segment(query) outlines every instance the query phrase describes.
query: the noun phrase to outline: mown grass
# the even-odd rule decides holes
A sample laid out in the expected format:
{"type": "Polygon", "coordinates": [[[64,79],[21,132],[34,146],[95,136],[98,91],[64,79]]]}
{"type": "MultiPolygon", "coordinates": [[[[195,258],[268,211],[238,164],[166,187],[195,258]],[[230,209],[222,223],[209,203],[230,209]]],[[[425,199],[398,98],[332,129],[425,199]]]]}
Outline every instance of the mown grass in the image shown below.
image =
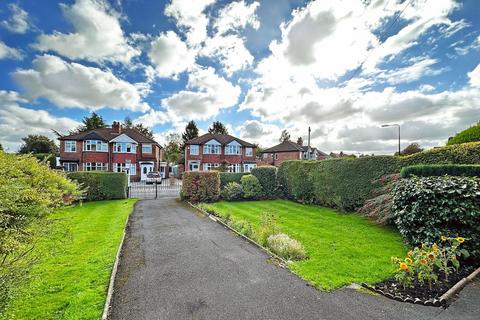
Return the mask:
{"type": "Polygon", "coordinates": [[[133,209],[136,200],[118,200],[91,202],[57,211],[51,216],[55,229],[62,228],[66,232],[60,232],[38,239],[35,253],[40,256],[39,262],[32,267],[29,279],[20,286],[2,318],[11,319],[101,319],[108,283],[118,247],[124,230],[126,219],[133,209]]]}
{"type": "Polygon", "coordinates": [[[391,256],[402,256],[408,251],[402,241],[400,234],[395,230],[377,225],[365,218],[356,214],[342,214],[332,209],[311,205],[305,205],[285,200],[268,200],[264,201],[232,202],[218,202],[204,206],[216,212],[221,216],[245,220],[252,224],[254,229],[259,228],[261,213],[271,213],[276,214],[281,231],[300,241],[306,250],[309,259],[290,263],[289,268],[298,275],[318,288],[326,290],[334,289],[355,282],[375,283],[389,277],[393,272],[390,260],[391,256]]]}

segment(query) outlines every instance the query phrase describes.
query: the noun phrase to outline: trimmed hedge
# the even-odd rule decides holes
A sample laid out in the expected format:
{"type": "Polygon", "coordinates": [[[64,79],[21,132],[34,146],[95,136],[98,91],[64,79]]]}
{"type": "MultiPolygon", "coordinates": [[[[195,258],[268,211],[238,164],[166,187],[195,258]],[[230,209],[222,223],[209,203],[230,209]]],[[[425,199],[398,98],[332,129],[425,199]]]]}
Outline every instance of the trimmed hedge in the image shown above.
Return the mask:
{"type": "Polygon", "coordinates": [[[204,172],[203,171],[199,172],[184,172],[182,178],[182,186],[181,197],[192,202],[213,202],[218,200],[220,196],[220,179],[219,172],[215,171],[208,171],[204,172]]]}
{"type": "Polygon", "coordinates": [[[85,191],[85,200],[90,201],[102,200],[119,199],[127,198],[127,188],[128,184],[127,179],[127,175],[123,173],[107,172],[97,171],[99,172],[72,172],[67,174],[68,177],[73,180],[78,182],[85,191]]]}
{"type": "Polygon", "coordinates": [[[466,238],[464,246],[473,256],[480,257],[480,179],[473,177],[448,177],[416,177],[400,180],[394,190],[392,211],[395,223],[403,237],[412,245],[427,243],[431,244],[439,240],[441,236],[454,237],[460,236],[466,238]]]}
{"type": "Polygon", "coordinates": [[[225,187],[228,183],[233,182],[240,183],[242,176],[249,174],[247,173],[235,173],[225,172],[221,172],[219,173],[220,179],[220,184],[221,188],[225,187]]]}
{"type": "Polygon", "coordinates": [[[276,195],[276,188],[277,190],[276,181],[276,176],[277,168],[273,166],[262,166],[260,167],[256,167],[251,170],[251,174],[255,176],[258,180],[263,189],[264,196],[267,198],[274,198],[276,195]]]}
{"type": "Polygon", "coordinates": [[[49,164],[49,167],[52,168],[56,168],[56,154],[46,153],[36,153],[38,154],[33,154],[31,155],[40,161],[44,161],[49,164]]]}
{"type": "Polygon", "coordinates": [[[408,178],[413,175],[426,177],[431,176],[442,176],[446,175],[455,176],[471,176],[480,177],[480,165],[464,165],[447,164],[443,165],[418,165],[403,167],[400,174],[402,178],[408,178]]]}
{"type": "Polygon", "coordinates": [[[448,140],[447,145],[451,145],[464,143],[469,142],[480,141],[480,122],[477,123],[477,124],[471,127],[464,130],[452,137],[448,140]]]}
{"type": "Polygon", "coordinates": [[[285,161],[279,168],[277,174],[277,184],[284,197],[303,202],[311,202],[326,206],[339,208],[347,211],[354,210],[362,206],[367,199],[371,198],[372,191],[375,187],[371,182],[385,175],[399,173],[402,167],[417,164],[435,164],[442,163],[471,164],[480,163],[480,143],[466,143],[464,144],[442,147],[403,157],[383,156],[364,157],[351,159],[336,159],[317,161],[285,161]]]}

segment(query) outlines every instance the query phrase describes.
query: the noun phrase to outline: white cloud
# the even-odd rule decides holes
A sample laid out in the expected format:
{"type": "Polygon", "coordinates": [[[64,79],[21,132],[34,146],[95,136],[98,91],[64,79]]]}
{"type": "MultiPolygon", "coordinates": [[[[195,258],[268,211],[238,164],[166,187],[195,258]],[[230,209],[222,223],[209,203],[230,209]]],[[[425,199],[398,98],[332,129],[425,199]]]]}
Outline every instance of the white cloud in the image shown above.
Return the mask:
{"type": "Polygon", "coordinates": [[[19,60],[23,58],[23,56],[20,50],[7,46],[4,42],[0,41],[0,60],[3,59],[15,59],[19,60]]]}
{"type": "Polygon", "coordinates": [[[210,5],[216,1],[214,0],[197,0],[193,1],[177,0],[172,0],[171,3],[166,6],[164,15],[172,17],[176,20],[178,26],[183,29],[187,37],[187,42],[192,45],[197,45],[203,42],[207,36],[207,27],[210,19],[204,14],[205,9],[210,5]]]}
{"type": "Polygon", "coordinates": [[[479,36],[473,40],[469,45],[461,47],[460,46],[456,46],[456,44],[463,43],[463,41],[454,43],[453,46],[456,53],[462,56],[465,55],[474,50],[476,50],[480,49],[480,36],[479,36]]]}
{"type": "Polygon", "coordinates": [[[218,17],[215,22],[214,26],[217,30],[219,34],[224,34],[230,31],[235,31],[241,28],[243,29],[248,25],[257,30],[260,26],[260,22],[257,17],[255,12],[260,4],[255,1],[248,5],[247,5],[244,0],[240,1],[232,2],[220,10],[218,17]]]}
{"type": "Polygon", "coordinates": [[[95,62],[100,62],[107,61],[128,63],[133,57],[139,55],[140,51],[129,45],[120,25],[118,13],[112,10],[106,1],[100,0],[78,0],[71,6],[61,4],[64,15],[68,21],[72,23],[75,30],[76,31],[68,34],[57,32],[47,35],[45,34],[38,36],[37,43],[32,46],[41,51],[54,51],[61,55],[73,59],[84,59],[95,62]]]}
{"type": "Polygon", "coordinates": [[[1,21],[0,24],[2,26],[11,32],[16,33],[22,34],[26,33],[30,26],[28,13],[16,4],[12,3],[8,7],[12,15],[6,20],[1,21]]]}
{"type": "Polygon", "coordinates": [[[230,76],[235,72],[243,69],[249,66],[253,63],[254,58],[245,46],[243,39],[236,35],[231,35],[221,36],[217,35],[206,40],[205,45],[201,52],[204,56],[219,58],[218,59],[227,75],[230,76]]]}
{"type": "Polygon", "coordinates": [[[263,147],[270,147],[278,143],[279,138],[283,129],[275,125],[263,123],[257,120],[246,120],[238,129],[240,138],[245,139],[247,141],[261,145],[263,147]]]}
{"type": "Polygon", "coordinates": [[[62,117],[56,117],[44,110],[38,110],[22,107],[18,104],[28,102],[20,97],[17,92],[0,90],[0,104],[2,107],[0,110],[0,141],[5,149],[10,152],[17,151],[21,144],[21,139],[29,134],[38,134],[45,135],[53,139],[57,138],[52,131],[52,128],[60,132],[67,132],[80,124],[70,118],[62,117]]]}
{"type": "Polygon", "coordinates": [[[427,84],[422,84],[421,86],[420,84],[419,90],[420,92],[425,93],[431,92],[435,90],[435,87],[431,85],[427,84]]]}
{"type": "Polygon", "coordinates": [[[180,121],[186,119],[201,119],[205,120],[218,114],[221,109],[228,108],[234,106],[237,102],[241,92],[240,87],[234,85],[216,74],[214,69],[210,67],[206,68],[199,68],[190,73],[187,86],[187,90],[183,90],[161,101],[162,106],[167,109],[169,115],[173,121],[180,121]]]}
{"type": "Polygon", "coordinates": [[[118,78],[109,71],[104,71],[98,68],[89,67],[76,63],[69,63],[64,61],[58,57],[50,55],[44,55],[36,58],[33,62],[33,68],[26,70],[17,70],[12,74],[15,81],[25,89],[27,98],[34,99],[40,97],[44,97],[60,107],[73,107],[84,108],[92,110],[108,107],[114,109],[122,109],[134,111],[145,111],[149,110],[149,106],[145,103],[141,101],[141,97],[135,86],[125,81],[118,78]]]}
{"type": "Polygon", "coordinates": [[[147,126],[148,127],[152,127],[158,124],[163,124],[168,122],[171,120],[167,114],[166,112],[158,110],[150,110],[149,112],[141,116],[134,120],[134,123],[141,123],[147,126]]]}
{"type": "Polygon", "coordinates": [[[169,32],[162,33],[155,39],[151,42],[151,46],[148,52],[149,59],[155,66],[157,73],[160,77],[170,77],[175,76],[191,68],[195,62],[195,52],[187,48],[186,44],[180,39],[176,33],[172,31],[167,31],[169,32]]]}
{"type": "Polygon", "coordinates": [[[480,64],[476,66],[476,67],[474,70],[468,73],[469,81],[470,85],[473,87],[479,87],[480,89],[480,64]]]}

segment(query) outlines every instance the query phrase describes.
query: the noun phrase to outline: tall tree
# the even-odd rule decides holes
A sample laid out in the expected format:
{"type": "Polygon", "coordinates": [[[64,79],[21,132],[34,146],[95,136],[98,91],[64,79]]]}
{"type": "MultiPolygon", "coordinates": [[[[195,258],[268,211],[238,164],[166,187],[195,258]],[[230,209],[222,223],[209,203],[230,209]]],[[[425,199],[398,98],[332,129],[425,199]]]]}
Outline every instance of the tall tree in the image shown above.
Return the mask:
{"type": "Polygon", "coordinates": [[[186,125],[184,133],[182,135],[183,144],[182,145],[182,149],[184,149],[185,145],[185,144],[187,141],[192,139],[198,137],[199,131],[196,123],[192,120],[186,125]]]}
{"type": "Polygon", "coordinates": [[[173,163],[177,163],[178,161],[182,156],[181,144],[182,142],[181,136],[177,133],[171,133],[166,137],[165,154],[165,158],[168,164],[173,163]]]}
{"type": "Polygon", "coordinates": [[[303,146],[303,138],[302,137],[298,137],[297,142],[298,145],[303,146]]]}
{"type": "Polygon", "coordinates": [[[70,132],[70,134],[80,133],[83,132],[100,128],[104,128],[108,127],[108,126],[103,118],[95,112],[93,112],[88,116],[84,117],[82,120],[82,124],[75,129],[75,130],[70,132]]]}
{"type": "Polygon", "coordinates": [[[289,132],[285,129],[284,129],[281,134],[281,136],[279,140],[281,142],[290,141],[291,136],[290,136],[289,132]]]}
{"type": "Polygon", "coordinates": [[[228,134],[228,130],[224,124],[219,121],[214,121],[210,127],[209,126],[208,132],[214,134],[228,134]]]}
{"type": "Polygon", "coordinates": [[[23,142],[24,142],[19,151],[20,154],[32,153],[36,154],[40,153],[44,153],[57,154],[59,150],[57,146],[54,141],[47,137],[42,135],[29,135],[26,137],[22,138],[23,142]]]}
{"type": "Polygon", "coordinates": [[[132,120],[127,115],[124,120],[122,124],[123,127],[125,128],[134,129],[138,131],[146,136],[150,138],[153,138],[153,130],[143,125],[143,123],[140,123],[134,124],[132,120]]]}

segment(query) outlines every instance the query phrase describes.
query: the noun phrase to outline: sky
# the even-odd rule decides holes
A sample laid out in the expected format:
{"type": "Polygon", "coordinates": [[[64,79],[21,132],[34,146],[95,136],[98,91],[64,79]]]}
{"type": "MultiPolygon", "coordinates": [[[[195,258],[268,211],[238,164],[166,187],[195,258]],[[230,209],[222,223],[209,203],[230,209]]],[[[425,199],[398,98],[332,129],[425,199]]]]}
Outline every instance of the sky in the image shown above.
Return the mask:
{"type": "Polygon", "coordinates": [[[187,121],[194,120],[203,133],[213,121],[219,120],[226,124],[231,134],[264,147],[276,145],[283,129],[288,129],[293,141],[301,136],[305,142],[310,125],[312,144],[325,152],[335,152],[389,154],[397,149],[397,131],[394,127],[381,128],[382,124],[401,124],[402,147],[415,142],[426,148],[444,145],[449,137],[480,120],[480,2],[476,0],[457,1],[453,0],[268,0],[254,1],[176,0],[162,1],[140,0],[91,0],[61,1],[16,0],[0,2],[0,142],[7,151],[16,152],[27,134],[42,134],[55,138],[52,129],[65,133],[77,126],[93,110],[106,119],[108,123],[128,117],[153,129],[156,140],[162,144],[169,133],[183,131],[187,121]]]}

